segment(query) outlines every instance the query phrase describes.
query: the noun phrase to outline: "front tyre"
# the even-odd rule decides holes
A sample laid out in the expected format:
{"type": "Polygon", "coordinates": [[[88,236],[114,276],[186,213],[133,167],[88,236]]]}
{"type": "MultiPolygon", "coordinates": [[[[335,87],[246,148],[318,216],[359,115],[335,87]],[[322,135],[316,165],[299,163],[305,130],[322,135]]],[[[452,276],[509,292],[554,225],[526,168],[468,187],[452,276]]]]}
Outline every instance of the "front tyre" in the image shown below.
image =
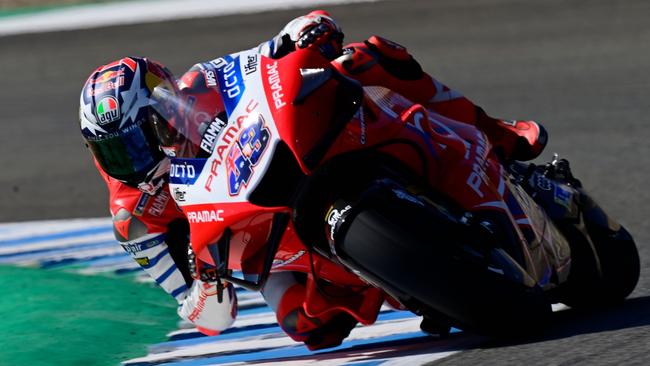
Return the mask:
{"type": "Polygon", "coordinates": [[[550,314],[550,304],[541,289],[536,286],[530,287],[507,278],[495,268],[490,269],[489,256],[480,254],[486,248],[475,250],[470,247],[479,247],[485,239],[470,234],[471,229],[454,218],[443,202],[435,202],[421,199],[400,188],[379,185],[368,190],[358,202],[350,205],[341,205],[329,214],[330,224],[334,226],[335,251],[337,256],[345,265],[376,286],[383,289],[419,314],[442,314],[452,325],[484,334],[510,337],[537,333],[545,324],[550,314]]]}

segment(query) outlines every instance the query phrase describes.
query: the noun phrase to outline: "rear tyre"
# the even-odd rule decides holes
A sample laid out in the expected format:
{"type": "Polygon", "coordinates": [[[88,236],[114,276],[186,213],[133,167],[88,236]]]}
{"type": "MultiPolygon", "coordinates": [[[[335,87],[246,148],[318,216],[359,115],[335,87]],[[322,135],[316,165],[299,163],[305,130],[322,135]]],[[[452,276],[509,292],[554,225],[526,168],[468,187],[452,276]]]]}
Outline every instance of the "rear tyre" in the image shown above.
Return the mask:
{"type": "Polygon", "coordinates": [[[600,261],[602,277],[599,283],[599,299],[603,305],[612,305],[620,303],[628,296],[629,296],[637,285],[640,273],[640,261],[637,248],[633,239],[627,230],[622,225],[619,230],[615,232],[608,232],[597,227],[589,228],[589,232],[593,242],[600,261]]]}
{"type": "Polygon", "coordinates": [[[570,240],[572,252],[572,270],[561,301],[576,309],[588,309],[618,305],[635,289],[640,273],[640,262],[638,252],[633,239],[627,230],[621,226],[615,231],[596,226],[587,226],[589,240],[578,229],[574,229],[568,236],[570,240]],[[593,244],[593,251],[590,246],[589,238],[593,244]]]}

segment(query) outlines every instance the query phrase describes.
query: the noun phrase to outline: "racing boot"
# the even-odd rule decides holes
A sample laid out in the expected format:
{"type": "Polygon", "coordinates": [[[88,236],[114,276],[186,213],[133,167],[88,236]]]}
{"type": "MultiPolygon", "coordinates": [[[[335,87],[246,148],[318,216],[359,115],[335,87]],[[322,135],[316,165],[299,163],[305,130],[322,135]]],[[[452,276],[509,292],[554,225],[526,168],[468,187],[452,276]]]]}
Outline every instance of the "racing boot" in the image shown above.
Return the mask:
{"type": "Polygon", "coordinates": [[[548,140],[548,134],[543,126],[534,121],[516,120],[502,120],[489,117],[481,108],[477,107],[478,119],[476,125],[485,133],[499,155],[503,160],[515,160],[526,161],[534,159],[539,156],[547,144],[548,140]]]}

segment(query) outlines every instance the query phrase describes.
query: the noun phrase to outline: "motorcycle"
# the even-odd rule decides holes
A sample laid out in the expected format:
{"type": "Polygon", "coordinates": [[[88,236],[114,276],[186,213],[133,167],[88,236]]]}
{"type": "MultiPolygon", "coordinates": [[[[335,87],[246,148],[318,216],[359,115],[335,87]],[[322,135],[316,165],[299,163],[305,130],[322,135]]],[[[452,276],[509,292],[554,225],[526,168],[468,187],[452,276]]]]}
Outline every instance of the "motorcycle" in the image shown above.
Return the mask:
{"type": "Polygon", "coordinates": [[[168,88],[158,87],[154,93],[156,110],[173,126],[175,137],[171,148],[170,191],[190,223],[190,268],[196,278],[221,284],[226,281],[258,292],[272,273],[284,271],[302,272],[306,278],[305,314],[312,316],[344,311],[362,324],[373,324],[385,300],[423,317],[422,330],[445,335],[451,326],[491,335],[513,335],[538,331],[547,323],[552,303],[561,302],[573,307],[591,307],[619,303],[633,291],[639,276],[639,256],[631,235],[601,209],[571,174],[567,160],[557,159],[543,166],[515,162],[503,163],[483,133],[474,126],[454,121],[412,102],[388,89],[376,86],[364,87],[346,76],[344,70],[307,48],[276,60],[259,55],[252,49],[211,61],[210,77],[217,78],[227,115],[212,119],[211,111],[191,111],[190,103],[168,88]]]}

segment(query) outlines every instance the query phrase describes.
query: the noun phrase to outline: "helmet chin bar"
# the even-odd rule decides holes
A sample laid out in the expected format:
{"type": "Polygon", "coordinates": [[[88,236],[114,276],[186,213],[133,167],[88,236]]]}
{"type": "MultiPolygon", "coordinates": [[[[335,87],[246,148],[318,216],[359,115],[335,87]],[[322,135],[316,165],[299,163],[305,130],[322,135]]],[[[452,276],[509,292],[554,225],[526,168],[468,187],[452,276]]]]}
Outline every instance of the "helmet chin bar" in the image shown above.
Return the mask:
{"type": "Polygon", "coordinates": [[[260,291],[268,278],[274,259],[282,237],[289,222],[290,217],[288,213],[275,213],[273,217],[271,231],[266,245],[266,252],[261,273],[252,275],[245,275],[243,276],[255,279],[238,278],[233,276],[233,270],[228,268],[231,234],[230,230],[226,229],[217,243],[208,246],[208,250],[216,266],[210,265],[201,261],[197,260],[190,244],[188,250],[189,269],[192,277],[205,282],[213,283],[217,283],[217,287],[224,289],[221,280],[232,283],[252,291],[260,291]]]}

